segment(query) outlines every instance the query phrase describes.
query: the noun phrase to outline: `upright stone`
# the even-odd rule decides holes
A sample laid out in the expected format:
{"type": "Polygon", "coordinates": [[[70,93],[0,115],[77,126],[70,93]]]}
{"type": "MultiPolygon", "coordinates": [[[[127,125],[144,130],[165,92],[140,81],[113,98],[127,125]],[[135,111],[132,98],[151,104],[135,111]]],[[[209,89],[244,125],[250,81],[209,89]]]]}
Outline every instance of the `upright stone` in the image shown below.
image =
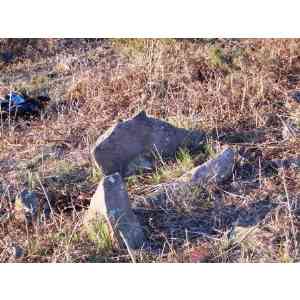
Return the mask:
{"type": "Polygon", "coordinates": [[[109,226],[113,239],[116,239],[119,243],[123,244],[123,239],[125,239],[129,247],[133,249],[140,249],[145,242],[145,238],[143,230],[137,218],[133,212],[129,201],[128,194],[120,174],[116,173],[115,174],[105,177],[100,183],[92,199],[84,221],[88,227],[101,218],[105,219],[109,226]]]}

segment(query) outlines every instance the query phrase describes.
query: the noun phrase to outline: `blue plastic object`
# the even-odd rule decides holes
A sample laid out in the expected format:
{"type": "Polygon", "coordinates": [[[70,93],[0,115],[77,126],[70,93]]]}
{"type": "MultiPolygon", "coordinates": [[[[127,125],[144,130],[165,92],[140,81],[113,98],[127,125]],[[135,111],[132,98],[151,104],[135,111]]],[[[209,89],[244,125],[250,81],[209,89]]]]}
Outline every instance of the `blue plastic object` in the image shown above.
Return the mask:
{"type": "Polygon", "coordinates": [[[10,101],[11,101],[11,105],[15,105],[17,107],[22,106],[26,101],[24,97],[19,94],[18,94],[14,92],[10,92],[7,96],[6,94],[6,99],[10,101]]]}
{"type": "Polygon", "coordinates": [[[17,115],[33,115],[38,113],[47,103],[50,99],[50,98],[44,96],[40,96],[35,99],[29,97],[12,91],[5,96],[5,99],[0,99],[0,113],[5,115],[6,114],[11,114],[13,113],[17,115]]]}

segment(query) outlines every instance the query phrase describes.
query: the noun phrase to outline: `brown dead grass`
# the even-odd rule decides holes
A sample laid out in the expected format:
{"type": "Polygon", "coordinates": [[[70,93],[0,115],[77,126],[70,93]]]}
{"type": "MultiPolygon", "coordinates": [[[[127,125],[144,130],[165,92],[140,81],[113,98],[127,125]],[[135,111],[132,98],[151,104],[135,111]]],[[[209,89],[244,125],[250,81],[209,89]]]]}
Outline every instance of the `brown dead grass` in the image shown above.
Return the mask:
{"type": "MultiPolygon", "coordinates": [[[[289,92],[300,87],[300,41],[291,39],[272,39],[154,40],[125,40],[92,41],[92,46],[85,46],[83,41],[74,42],[69,49],[77,63],[68,64],[68,72],[59,72],[59,79],[49,79],[50,94],[60,96],[52,100],[51,110],[39,119],[29,121],[1,121],[0,164],[2,185],[0,210],[10,213],[11,217],[0,225],[0,261],[14,261],[8,249],[11,242],[16,243],[24,249],[26,253],[16,261],[62,261],[130,261],[130,257],[126,251],[116,248],[104,252],[81,231],[81,216],[89,202],[100,176],[95,170],[89,154],[89,149],[97,137],[119,119],[126,119],[144,108],[151,115],[191,128],[203,129],[208,133],[209,143],[230,144],[245,154],[258,173],[251,180],[258,181],[259,185],[254,187],[248,182],[236,179],[241,188],[237,191],[230,184],[220,187],[211,187],[208,192],[213,199],[221,199],[220,210],[229,206],[246,207],[263,199],[269,199],[277,206],[255,225],[259,228],[242,241],[228,235],[229,226],[220,224],[222,217],[216,213],[213,225],[220,233],[199,235],[192,233],[191,220],[210,219],[215,212],[191,207],[183,212],[176,205],[170,211],[146,210],[140,212],[151,241],[159,249],[157,254],[137,253],[137,261],[157,261],[180,262],[199,261],[222,262],[287,262],[298,261],[299,221],[299,169],[287,169],[269,177],[264,175],[261,165],[266,161],[299,155],[300,137],[285,140],[281,138],[282,122],[294,117],[300,106],[288,96],[289,92]],[[37,172],[40,176],[47,192],[53,196],[53,207],[55,214],[49,221],[32,228],[14,218],[14,208],[10,201],[28,181],[37,172]],[[21,161],[29,161],[46,146],[54,143],[62,146],[63,155],[44,160],[28,170],[19,169],[15,166],[21,161]],[[257,132],[263,133],[258,139],[257,132]]],[[[47,46],[33,47],[34,57],[15,50],[19,58],[10,65],[2,65],[3,70],[9,70],[7,78],[2,78],[3,83],[13,81],[14,75],[27,70],[17,81],[31,84],[34,76],[44,76],[56,69],[66,54],[59,48],[60,40],[38,42],[47,46]],[[47,58],[54,55],[56,59],[51,65],[47,58]]],[[[130,181],[130,193],[142,195],[156,185],[151,176],[146,175],[130,181]]],[[[176,177],[177,163],[168,167],[168,178],[176,177]]],[[[37,183],[34,188],[42,197],[46,197],[37,183]]],[[[30,48],[31,43],[20,41],[30,48]]]]}

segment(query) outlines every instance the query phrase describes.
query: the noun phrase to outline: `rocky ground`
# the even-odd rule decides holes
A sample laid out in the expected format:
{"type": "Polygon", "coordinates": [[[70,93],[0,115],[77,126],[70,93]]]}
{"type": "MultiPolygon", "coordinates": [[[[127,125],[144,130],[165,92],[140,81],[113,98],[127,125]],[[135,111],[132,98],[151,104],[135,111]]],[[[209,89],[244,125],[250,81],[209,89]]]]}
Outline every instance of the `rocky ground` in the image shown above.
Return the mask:
{"type": "Polygon", "coordinates": [[[299,262],[300,188],[300,107],[298,91],[300,82],[300,41],[291,39],[252,39],[139,39],[83,39],[5,40],[0,40],[0,92],[9,89],[25,92],[31,96],[46,95],[52,100],[39,115],[31,118],[0,117],[0,262],[272,262],[299,262]],[[150,246],[146,249],[130,251],[112,241],[105,224],[100,224],[97,231],[92,233],[85,229],[83,220],[91,199],[103,175],[96,165],[91,154],[97,138],[116,123],[134,116],[144,110],[149,115],[188,130],[205,132],[204,142],[193,149],[180,149],[170,158],[157,157],[154,169],[124,178],[133,210],[143,228],[150,246]],[[168,194],[168,206],[149,201],[151,195],[196,167],[215,157],[226,146],[236,151],[235,161],[231,176],[224,182],[211,182],[168,194]],[[34,196],[42,206],[37,208],[37,219],[30,223],[25,215],[24,200],[34,196]]]}

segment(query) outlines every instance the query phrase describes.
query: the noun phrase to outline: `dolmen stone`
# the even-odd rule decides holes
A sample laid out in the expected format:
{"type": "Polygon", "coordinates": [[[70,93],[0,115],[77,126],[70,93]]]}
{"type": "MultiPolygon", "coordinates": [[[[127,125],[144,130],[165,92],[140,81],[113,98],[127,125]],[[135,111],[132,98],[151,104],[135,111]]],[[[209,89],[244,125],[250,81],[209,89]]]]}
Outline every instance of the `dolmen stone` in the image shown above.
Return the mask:
{"type": "Polygon", "coordinates": [[[116,241],[121,245],[127,245],[132,249],[141,249],[146,242],[143,230],[136,216],[133,212],[130,204],[128,194],[124,183],[119,173],[116,173],[111,175],[104,177],[100,183],[91,201],[90,206],[86,214],[84,222],[87,227],[92,226],[98,222],[102,217],[107,222],[112,239],[112,240],[116,241]]]}
{"type": "Polygon", "coordinates": [[[231,148],[227,148],[213,159],[211,159],[201,165],[194,168],[173,182],[166,183],[161,185],[158,190],[145,197],[136,197],[133,202],[134,208],[138,208],[141,206],[147,206],[156,208],[159,207],[168,207],[168,201],[172,201],[173,195],[186,194],[188,190],[191,190],[195,187],[204,187],[210,183],[222,184],[223,183],[231,178],[235,164],[235,151],[231,148]]]}
{"type": "Polygon", "coordinates": [[[148,117],[144,111],[143,111],[131,119],[118,123],[97,139],[96,146],[92,149],[92,155],[97,165],[105,176],[117,172],[124,177],[136,174],[141,171],[153,169],[155,158],[168,157],[173,156],[179,149],[185,147],[190,149],[197,146],[200,142],[204,140],[204,133],[196,131],[189,131],[185,129],[176,127],[164,121],[152,117],[148,117]]]}

